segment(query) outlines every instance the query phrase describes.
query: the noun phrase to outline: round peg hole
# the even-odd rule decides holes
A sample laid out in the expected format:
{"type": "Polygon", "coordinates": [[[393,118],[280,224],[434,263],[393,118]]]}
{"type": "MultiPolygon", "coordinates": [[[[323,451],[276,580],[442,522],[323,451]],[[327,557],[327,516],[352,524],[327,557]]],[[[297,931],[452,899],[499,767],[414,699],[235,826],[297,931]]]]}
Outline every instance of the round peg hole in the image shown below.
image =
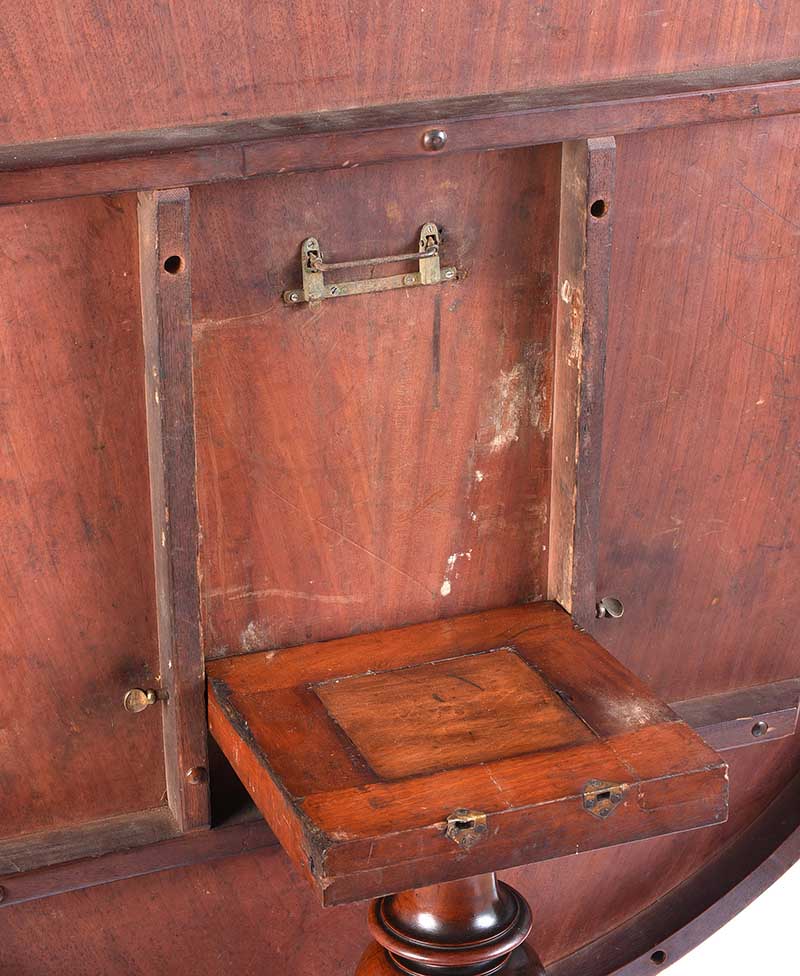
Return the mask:
{"type": "Polygon", "coordinates": [[[605,216],[608,211],[608,204],[606,200],[601,198],[594,200],[590,207],[590,213],[594,218],[599,219],[605,216]]]}
{"type": "Polygon", "coordinates": [[[165,259],[163,267],[166,272],[173,275],[178,274],[183,269],[184,263],[180,255],[171,255],[165,259]]]}
{"type": "Polygon", "coordinates": [[[653,952],[650,958],[653,963],[658,966],[662,965],[666,962],[667,956],[666,952],[662,950],[658,950],[653,952]]]}

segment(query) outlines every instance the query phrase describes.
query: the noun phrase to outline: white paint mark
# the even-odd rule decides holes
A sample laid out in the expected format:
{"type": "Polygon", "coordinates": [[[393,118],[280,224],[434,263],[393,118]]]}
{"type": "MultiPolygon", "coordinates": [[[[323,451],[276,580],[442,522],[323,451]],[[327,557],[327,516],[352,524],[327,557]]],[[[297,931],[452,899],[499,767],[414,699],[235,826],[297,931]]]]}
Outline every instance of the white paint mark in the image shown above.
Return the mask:
{"type": "Polygon", "coordinates": [[[483,472],[480,470],[476,470],[475,473],[475,478],[476,482],[480,482],[479,483],[483,481],[485,476],[483,472]]]}
{"type": "Polygon", "coordinates": [[[471,520],[471,521],[476,522],[477,520],[477,514],[473,511],[469,513],[469,516],[471,520]]]}
{"type": "Polygon", "coordinates": [[[561,298],[566,304],[570,304],[572,296],[573,290],[572,286],[568,279],[564,279],[560,292],[561,298]]]}
{"type": "MultiPolygon", "coordinates": [[[[456,563],[459,558],[465,558],[471,561],[472,549],[464,551],[452,553],[448,558],[447,562],[446,573],[440,589],[440,594],[444,597],[448,596],[452,590],[451,575],[452,577],[456,563]]],[[[460,573],[455,573],[455,579],[459,577],[460,573]]]]}
{"type": "Polygon", "coordinates": [[[517,363],[511,370],[502,372],[495,384],[495,395],[493,415],[491,421],[494,431],[489,447],[490,451],[494,453],[519,440],[518,432],[526,397],[526,371],[523,363],[517,363]]]}
{"type": "Polygon", "coordinates": [[[245,629],[241,632],[240,639],[242,650],[249,651],[262,649],[270,640],[270,633],[268,628],[262,621],[250,621],[245,629]]]}

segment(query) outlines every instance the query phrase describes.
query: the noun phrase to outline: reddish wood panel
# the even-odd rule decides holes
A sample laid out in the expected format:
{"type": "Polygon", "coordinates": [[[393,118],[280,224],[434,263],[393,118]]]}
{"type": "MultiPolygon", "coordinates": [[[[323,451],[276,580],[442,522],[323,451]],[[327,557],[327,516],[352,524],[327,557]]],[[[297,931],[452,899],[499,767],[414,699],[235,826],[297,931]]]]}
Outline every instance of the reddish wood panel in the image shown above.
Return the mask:
{"type": "Polygon", "coordinates": [[[164,790],[160,707],[132,716],[122,709],[123,694],[132,686],[150,687],[158,670],[155,645],[144,411],[142,347],[139,314],[135,200],[92,200],[4,210],[0,216],[2,278],[0,328],[3,391],[0,406],[0,523],[3,537],[0,612],[0,753],[1,835],[15,835],[158,806],[164,790]]]}
{"type": "Polygon", "coordinates": [[[623,619],[596,621],[592,629],[600,641],[669,700],[699,696],[800,675],[800,645],[795,637],[800,598],[797,581],[800,415],[800,331],[795,327],[800,288],[797,272],[800,202],[793,188],[800,174],[800,118],[685,129],[620,139],[607,372],[599,593],[619,597],[626,607],[623,619]]]}
{"type": "Polygon", "coordinates": [[[462,0],[416,8],[396,0],[376,4],[358,0],[345,7],[329,1],[303,12],[290,3],[266,4],[248,0],[223,5],[206,2],[179,9],[149,0],[134,6],[78,0],[54,15],[51,4],[37,0],[22,8],[6,2],[0,64],[7,107],[0,120],[0,142],[7,143],[85,133],[134,130],[172,124],[238,118],[477,93],[686,70],[709,65],[744,64],[796,56],[800,37],[793,1],[727,3],[687,0],[661,8],[646,0],[629,0],[622,11],[614,0],[546,4],[516,0],[497,6],[462,0]]]}
{"type": "Polygon", "coordinates": [[[550,472],[551,350],[560,153],[556,146],[269,179],[193,190],[195,371],[205,644],[209,657],[316,640],[541,598],[546,588],[550,472]],[[285,307],[282,290],[300,285],[300,241],[314,235],[331,261],[416,251],[419,228],[430,219],[443,227],[442,263],[467,270],[467,279],[452,284],[328,300],[317,306],[285,307]]]}
{"type": "MultiPolygon", "coordinates": [[[[156,968],[168,976],[224,976],[233,969],[256,976],[277,966],[285,976],[322,976],[351,973],[368,940],[362,904],[322,910],[313,893],[277,847],[259,853],[111,884],[2,910],[3,939],[0,960],[10,970],[43,976],[117,968],[134,976],[149,976],[156,968]]],[[[796,741],[786,740],[726,755],[731,761],[732,817],[728,825],[646,841],[610,851],[598,851],[504,872],[501,877],[519,889],[531,903],[534,919],[532,941],[547,965],[623,922],[684,879],[746,825],[800,764],[796,741]]]]}

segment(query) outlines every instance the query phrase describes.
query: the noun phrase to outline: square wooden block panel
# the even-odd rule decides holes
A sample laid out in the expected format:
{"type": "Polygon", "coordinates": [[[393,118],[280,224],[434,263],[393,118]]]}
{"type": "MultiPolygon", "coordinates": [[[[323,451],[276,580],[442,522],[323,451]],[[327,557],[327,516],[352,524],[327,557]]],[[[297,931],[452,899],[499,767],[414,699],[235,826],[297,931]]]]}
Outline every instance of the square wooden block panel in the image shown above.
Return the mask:
{"type": "Polygon", "coordinates": [[[209,723],[212,732],[288,853],[316,885],[324,904],[331,905],[725,821],[727,814],[727,766],[677,715],[589,636],[575,628],[569,615],[555,603],[540,603],[339,640],[228,659],[209,664],[209,723]]]}

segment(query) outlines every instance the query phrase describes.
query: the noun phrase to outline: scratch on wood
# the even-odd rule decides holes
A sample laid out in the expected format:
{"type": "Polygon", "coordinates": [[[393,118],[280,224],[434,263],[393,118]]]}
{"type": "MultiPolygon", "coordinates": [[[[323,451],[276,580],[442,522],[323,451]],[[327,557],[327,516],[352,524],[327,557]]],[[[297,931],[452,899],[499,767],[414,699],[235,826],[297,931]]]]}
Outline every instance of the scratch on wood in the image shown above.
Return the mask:
{"type": "Polygon", "coordinates": [[[312,592],[275,588],[254,589],[248,586],[238,586],[240,587],[214,589],[207,594],[208,598],[222,598],[229,601],[249,599],[257,599],[269,597],[278,597],[316,602],[326,604],[342,605],[359,604],[365,602],[364,598],[345,595],[318,594],[312,592]]]}
{"type": "Polygon", "coordinates": [[[432,366],[433,388],[433,408],[438,410],[440,402],[439,398],[440,380],[441,356],[441,344],[440,340],[441,326],[441,296],[437,294],[434,301],[434,312],[432,332],[432,366]]]}

